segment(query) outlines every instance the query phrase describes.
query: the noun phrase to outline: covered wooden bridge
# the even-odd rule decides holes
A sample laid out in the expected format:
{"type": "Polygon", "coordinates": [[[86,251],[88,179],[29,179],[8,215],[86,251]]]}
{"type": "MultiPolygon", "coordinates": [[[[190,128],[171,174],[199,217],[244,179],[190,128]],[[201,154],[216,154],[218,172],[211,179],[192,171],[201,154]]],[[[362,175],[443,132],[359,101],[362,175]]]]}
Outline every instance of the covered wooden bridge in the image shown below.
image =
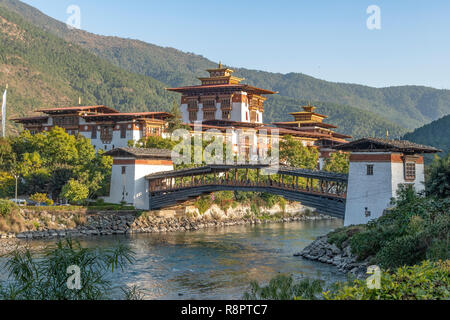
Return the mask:
{"type": "Polygon", "coordinates": [[[219,191],[232,191],[265,192],[282,196],[288,200],[300,202],[306,206],[314,207],[319,212],[344,219],[347,188],[348,175],[321,171],[308,170],[282,166],[278,167],[271,167],[267,165],[250,165],[213,165],[156,173],[145,176],[149,183],[149,202],[150,210],[161,209],[195,198],[201,195],[219,191]]]}

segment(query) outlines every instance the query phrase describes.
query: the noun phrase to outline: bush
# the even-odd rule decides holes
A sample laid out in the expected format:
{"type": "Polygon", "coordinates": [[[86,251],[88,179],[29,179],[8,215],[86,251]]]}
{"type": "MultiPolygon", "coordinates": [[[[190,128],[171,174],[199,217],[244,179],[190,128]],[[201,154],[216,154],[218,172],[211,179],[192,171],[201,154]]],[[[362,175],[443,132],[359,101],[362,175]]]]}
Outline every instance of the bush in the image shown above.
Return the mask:
{"type": "Polygon", "coordinates": [[[69,202],[74,203],[79,203],[87,199],[88,195],[89,195],[89,191],[88,187],[79,182],[75,180],[72,179],[62,188],[61,197],[67,199],[69,202]]]}
{"type": "Polygon", "coordinates": [[[196,200],[195,203],[195,207],[198,208],[200,214],[202,215],[211,207],[212,203],[211,196],[203,196],[196,200]]]}
{"type": "Polygon", "coordinates": [[[53,205],[53,201],[47,197],[47,195],[43,193],[36,193],[30,196],[30,200],[31,200],[38,203],[38,205],[39,207],[41,203],[43,203],[50,206],[51,205],[53,205]]]}
{"type": "MultiPolygon", "coordinates": [[[[393,201],[395,207],[377,220],[369,222],[363,230],[351,237],[350,242],[352,253],[356,255],[360,261],[370,256],[374,256],[377,264],[384,268],[391,268],[420,263],[423,259],[429,259],[435,261],[441,259],[448,259],[449,255],[450,211],[450,199],[442,199],[418,195],[407,188],[399,192],[398,200],[393,201]]],[[[332,235],[333,241],[339,241],[339,235],[332,235]]]]}
{"type": "Polygon", "coordinates": [[[294,283],[292,276],[280,275],[270,280],[268,285],[262,287],[255,281],[250,284],[250,291],[244,293],[243,300],[289,300],[298,299],[315,300],[319,298],[323,289],[324,282],[320,280],[303,279],[298,283],[294,283]]]}
{"type": "Polygon", "coordinates": [[[427,171],[426,188],[428,194],[436,196],[442,198],[450,198],[450,154],[443,158],[436,157],[433,162],[430,166],[427,171]]]}
{"type": "MultiPolygon", "coordinates": [[[[99,300],[110,299],[113,287],[111,281],[107,280],[107,273],[126,266],[134,260],[132,251],[120,244],[113,249],[105,250],[83,248],[80,243],[68,239],[64,242],[60,242],[54,247],[47,247],[44,257],[40,259],[34,259],[29,250],[13,252],[5,264],[9,277],[7,282],[0,282],[0,299],[9,300],[99,300]],[[69,266],[76,266],[80,267],[81,288],[77,290],[69,289],[67,283],[69,276],[67,272],[69,266]]],[[[125,295],[126,299],[138,296],[135,288],[125,295]]]]}
{"type": "Polygon", "coordinates": [[[449,275],[450,269],[450,260],[434,262],[425,261],[418,265],[399,268],[394,272],[382,272],[381,277],[381,289],[369,289],[364,280],[355,280],[349,284],[337,284],[335,290],[324,292],[325,299],[330,300],[442,300],[448,300],[450,297],[450,279],[449,275]]]}
{"type": "Polygon", "coordinates": [[[335,244],[338,248],[342,249],[342,246],[344,242],[348,240],[352,237],[357,233],[362,231],[364,228],[364,226],[349,226],[351,227],[340,228],[328,234],[328,242],[331,244],[335,244]]]}
{"type": "Polygon", "coordinates": [[[14,210],[18,208],[16,204],[8,200],[6,200],[0,199],[0,216],[5,217],[11,214],[14,210]]]}

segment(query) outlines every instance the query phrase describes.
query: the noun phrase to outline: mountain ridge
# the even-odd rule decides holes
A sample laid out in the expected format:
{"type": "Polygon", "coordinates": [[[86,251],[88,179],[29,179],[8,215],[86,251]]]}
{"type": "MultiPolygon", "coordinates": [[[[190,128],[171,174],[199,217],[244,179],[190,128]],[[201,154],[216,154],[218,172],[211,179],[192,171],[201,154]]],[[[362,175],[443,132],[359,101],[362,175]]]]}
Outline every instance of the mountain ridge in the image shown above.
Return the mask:
{"type": "MultiPolygon", "coordinates": [[[[422,86],[401,86],[378,88],[362,85],[320,80],[302,73],[274,73],[243,68],[234,68],[237,76],[243,77],[253,85],[280,92],[281,96],[304,100],[320,101],[342,105],[348,105],[374,113],[403,127],[412,130],[450,113],[450,90],[438,89],[422,86]]],[[[162,47],[139,40],[93,34],[87,31],[79,30],[71,30],[62,22],[47,16],[38,10],[17,0],[0,0],[0,4],[18,13],[42,28],[70,42],[75,43],[87,49],[98,56],[109,61],[115,65],[131,72],[146,75],[173,87],[177,86],[198,84],[197,77],[206,75],[205,69],[215,67],[215,63],[202,56],[168,47],[162,47]]]]}
{"type": "MultiPolygon", "coordinates": [[[[411,130],[445,114],[450,112],[450,91],[418,86],[401,86],[378,89],[362,85],[338,83],[319,80],[307,75],[293,72],[285,74],[239,68],[235,68],[237,76],[243,76],[249,84],[281,92],[279,96],[268,98],[264,122],[285,121],[290,119],[288,111],[297,109],[306,102],[315,101],[320,105],[326,106],[326,110],[330,111],[330,121],[345,125],[339,129],[344,133],[359,137],[363,135],[384,135],[387,129],[394,136],[400,137],[405,133],[407,128],[411,130]],[[438,107],[430,108],[428,102],[433,100],[438,107]],[[363,123],[352,123],[352,119],[360,118],[363,123]],[[396,109],[388,104],[400,105],[396,109]],[[352,115],[351,119],[346,119],[348,113],[352,115]],[[383,103],[386,99],[390,103],[383,103]],[[347,110],[347,114],[341,110],[347,110]]],[[[205,69],[215,67],[215,63],[202,56],[172,48],[164,47],[146,43],[144,41],[97,35],[81,30],[71,30],[63,23],[47,16],[35,8],[16,0],[0,0],[0,6],[13,11],[31,24],[68,42],[81,47],[105,61],[120,68],[133,74],[140,74],[156,81],[159,88],[171,86],[198,84],[197,77],[206,75],[205,69]]],[[[171,104],[170,100],[174,97],[164,93],[159,101],[165,105],[171,104]]],[[[90,99],[106,105],[110,99],[105,101],[90,99]]],[[[160,109],[168,108],[159,105],[160,109]]]]}

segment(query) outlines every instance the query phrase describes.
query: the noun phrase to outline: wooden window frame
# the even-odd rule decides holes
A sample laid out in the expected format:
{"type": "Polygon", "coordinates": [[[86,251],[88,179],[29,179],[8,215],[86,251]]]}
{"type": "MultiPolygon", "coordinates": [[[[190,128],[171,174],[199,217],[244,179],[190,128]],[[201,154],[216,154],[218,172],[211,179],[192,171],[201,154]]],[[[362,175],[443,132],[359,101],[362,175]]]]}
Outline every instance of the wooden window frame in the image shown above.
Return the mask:
{"type": "Polygon", "coordinates": [[[409,162],[405,162],[404,169],[404,177],[406,181],[414,181],[416,178],[416,173],[417,175],[416,168],[416,164],[415,162],[407,161],[409,162]]]}

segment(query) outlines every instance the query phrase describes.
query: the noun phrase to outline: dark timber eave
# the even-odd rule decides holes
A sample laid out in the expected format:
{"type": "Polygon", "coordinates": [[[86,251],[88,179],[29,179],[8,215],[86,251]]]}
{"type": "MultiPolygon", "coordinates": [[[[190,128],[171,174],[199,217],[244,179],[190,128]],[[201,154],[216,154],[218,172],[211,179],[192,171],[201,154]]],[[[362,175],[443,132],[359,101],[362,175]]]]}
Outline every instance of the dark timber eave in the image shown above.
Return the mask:
{"type": "Polygon", "coordinates": [[[303,169],[285,166],[273,167],[262,164],[255,165],[249,164],[243,164],[241,165],[210,165],[199,167],[168,171],[151,174],[146,176],[146,180],[154,180],[166,178],[174,178],[188,176],[196,176],[218,172],[223,172],[238,169],[253,169],[251,170],[260,169],[265,170],[273,174],[285,174],[285,175],[302,177],[316,179],[322,179],[330,181],[343,182],[348,182],[348,175],[344,174],[322,171],[303,169]]]}

